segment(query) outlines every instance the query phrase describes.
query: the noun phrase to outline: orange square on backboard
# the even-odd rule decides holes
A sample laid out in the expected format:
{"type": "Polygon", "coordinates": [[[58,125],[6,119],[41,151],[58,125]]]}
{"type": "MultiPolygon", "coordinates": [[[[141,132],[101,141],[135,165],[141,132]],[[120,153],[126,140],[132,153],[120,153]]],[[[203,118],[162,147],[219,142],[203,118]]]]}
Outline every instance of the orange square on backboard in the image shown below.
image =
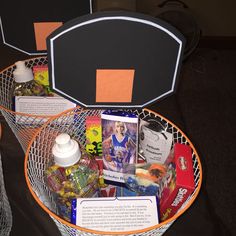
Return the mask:
{"type": "Polygon", "coordinates": [[[41,50],[46,50],[46,39],[48,35],[54,31],[54,30],[62,25],[62,22],[35,22],[34,24],[34,28],[36,44],[36,48],[38,51],[41,50]]]}
{"type": "Polygon", "coordinates": [[[132,101],[133,84],[134,78],[134,74],[135,70],[133,69],[97,69],[96,72],[96,102],[122,102],[127,103],[132,101]]]}

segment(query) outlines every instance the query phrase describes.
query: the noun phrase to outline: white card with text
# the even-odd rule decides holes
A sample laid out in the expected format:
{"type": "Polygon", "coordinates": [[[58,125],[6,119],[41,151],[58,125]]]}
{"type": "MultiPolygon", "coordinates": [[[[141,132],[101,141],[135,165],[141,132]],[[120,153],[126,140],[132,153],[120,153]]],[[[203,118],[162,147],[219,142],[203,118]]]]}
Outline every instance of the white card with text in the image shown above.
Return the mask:
{"type": "Polygon", "coordinates": [[[123,197],[115,198],[111,197],[101,198],[83,198],[75,199],[72,204],[72,223],[73,223],[81,227],[99,231],[114,232],[131,231],[144,229],[159,224],[158,215],[158,199],[154,196],[139,196],[137,197],[123,197]]]}

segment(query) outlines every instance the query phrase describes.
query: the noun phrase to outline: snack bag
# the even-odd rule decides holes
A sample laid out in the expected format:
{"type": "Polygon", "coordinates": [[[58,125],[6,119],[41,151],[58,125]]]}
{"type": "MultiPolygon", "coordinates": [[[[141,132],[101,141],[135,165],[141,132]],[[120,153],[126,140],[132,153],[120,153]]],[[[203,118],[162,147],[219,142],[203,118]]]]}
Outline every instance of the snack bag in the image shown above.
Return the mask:
{"type": "Polygon", "coordinates": [[[86,151],[92,155],[97,156],[101,156],[102,154],[102,133],[101,124],[101,120],[99,117],[95,116],[88,116],[86,119],[86,151]]]}

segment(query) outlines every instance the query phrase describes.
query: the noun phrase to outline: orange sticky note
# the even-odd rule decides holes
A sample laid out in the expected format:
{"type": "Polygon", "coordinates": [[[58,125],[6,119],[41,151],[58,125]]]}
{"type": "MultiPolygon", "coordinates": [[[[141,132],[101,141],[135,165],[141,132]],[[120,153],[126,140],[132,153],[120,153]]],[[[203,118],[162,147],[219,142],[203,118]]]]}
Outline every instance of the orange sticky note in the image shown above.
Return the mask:
{"type": "Polygon", "coordinates": [[[46,50],[46,39],[48,35],[54,31],[54,30],[62,25],[62,22],[35,22],[34,24],[34,28],[36,44],[36,48],[38,51],[41,50],[46,50]]]}
{"type": "Polygon", "coordinates": [[[135,70],[133,69],[97,69],[96,72],[96,102],[118,102],[116,103],[122,102],[127,103],[132,101],[133,84],[134,78],[134,74],[135,70]]]}

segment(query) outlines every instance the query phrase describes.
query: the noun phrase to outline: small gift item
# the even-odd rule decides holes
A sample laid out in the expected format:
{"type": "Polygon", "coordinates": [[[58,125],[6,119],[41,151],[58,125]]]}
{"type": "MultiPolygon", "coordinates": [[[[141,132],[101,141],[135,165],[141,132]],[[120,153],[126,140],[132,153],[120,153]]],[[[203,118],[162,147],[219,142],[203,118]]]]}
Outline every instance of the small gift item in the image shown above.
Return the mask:
{"type": "Polygon", "coordinates": [[[169,160],[171,160],[167,164],[167,173],[162,179],[160,187],[160,217],[161,221],[167,220],[175,214],[181,207],[188,198],[193,192],[195,187],[193,167],[192,157],[192,153],[191,148],[187,145],[178,143],[174,143],[173,152],[171,152],[169,160]]]}
{"type": "Polygon", "coordinates": [[[139,132],[140,132],[139,142],[140,146],[140,154],[145,158],[147,163],[155,163],[164,164],[170,152],[173,140],[173,136],[172,133],[168,132],[166,127],[162,122],[155,119],[147,119],[145,120],[140,120],[139,132]]]}
{"type": "Polygon", "coordinates": [[[125,176],[125,180],[126,186],[130,189],[134,191],[140,196],[157,196],[159,195],[159,191],[161,179],[166,173],[166,169],[164,165],[156,164],[152,164],[148,163],[150,164],[140,164],[136,165],[136,168],[135,175],[129,175],[125,176]]]}
{"type": "Polygon", "coordinates": [[[101,122],[101,118],[97,116],[89,116],[87,117],[86,118],[86,151],[92,155],[95,156],[101,156],[102,154],[102,133],[101,122]]]}

